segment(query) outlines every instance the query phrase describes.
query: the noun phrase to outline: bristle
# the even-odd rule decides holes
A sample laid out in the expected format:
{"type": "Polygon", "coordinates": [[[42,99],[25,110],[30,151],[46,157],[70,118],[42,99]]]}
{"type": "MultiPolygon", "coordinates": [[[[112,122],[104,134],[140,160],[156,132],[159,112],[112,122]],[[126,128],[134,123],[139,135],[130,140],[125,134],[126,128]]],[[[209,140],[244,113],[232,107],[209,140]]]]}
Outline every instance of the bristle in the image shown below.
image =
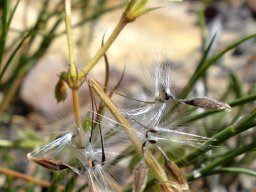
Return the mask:
{"type": "Polygon", "coordinates": [[[38,157],[46,155],[48,155],[48,156],[52,154],[60,152],[63,148],[70,144],[72,136],[72,133],[68,133],[64,135],[43,146],[42,146],[39,148],[28,154],[32,157],[38,157]]]}

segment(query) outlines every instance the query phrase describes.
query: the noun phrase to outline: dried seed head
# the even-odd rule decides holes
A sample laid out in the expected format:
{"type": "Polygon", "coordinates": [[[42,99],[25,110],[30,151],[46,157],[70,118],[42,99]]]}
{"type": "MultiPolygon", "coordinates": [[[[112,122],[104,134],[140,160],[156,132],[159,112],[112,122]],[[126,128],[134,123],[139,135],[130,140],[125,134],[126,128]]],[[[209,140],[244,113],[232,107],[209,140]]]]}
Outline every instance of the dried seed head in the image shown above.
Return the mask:
{"type": "Polygon", "coordinates": [[[191,105],[202,108],[206,109],[223,110],[227,111],[231,111],[231,107],[227,104],[210,98],[204,97],[200,98],[199,96],[198,98],[186,99],[181,99],[180,101],[189,105],[191,105]]]}
{"type": "Polygon", "coordinates": [[[145,164],[143,162],[138,165],[139,166],[135,169],[134,182],[133,191],[136,192],[140,192],[144,191],[145,186],[148,174],[148,170],[145,164]]]}

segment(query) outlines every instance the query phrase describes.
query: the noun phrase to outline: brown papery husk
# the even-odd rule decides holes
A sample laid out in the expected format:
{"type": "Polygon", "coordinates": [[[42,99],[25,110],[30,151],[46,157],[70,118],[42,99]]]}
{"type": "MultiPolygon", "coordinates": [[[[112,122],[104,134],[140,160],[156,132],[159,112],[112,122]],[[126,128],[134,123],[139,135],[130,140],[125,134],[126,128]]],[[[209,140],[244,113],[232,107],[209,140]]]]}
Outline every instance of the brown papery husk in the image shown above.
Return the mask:
{"type": "Polygon", "coordinates": [[[146,185],[147,178],[148,174],[148,170],[144,162],[141,163],[136,167],[134,175],[134,182],[133,191],[136,192],[143,192],[146,185]]]}

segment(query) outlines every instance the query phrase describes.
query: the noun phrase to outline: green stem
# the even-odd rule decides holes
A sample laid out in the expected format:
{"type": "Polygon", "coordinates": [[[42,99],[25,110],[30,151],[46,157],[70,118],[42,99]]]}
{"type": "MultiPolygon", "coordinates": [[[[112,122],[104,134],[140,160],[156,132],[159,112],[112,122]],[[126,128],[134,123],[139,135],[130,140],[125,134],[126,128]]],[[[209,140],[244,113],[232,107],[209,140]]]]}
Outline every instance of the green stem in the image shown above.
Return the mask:
{"type": "Polygon", "coordinates": [[[210,150],[209,147],[210,146],[217,146],[231,137],[249,129],[254,126],[255,126],[254,118],[256,118],[256,107],[250,114],[244,117],[236,123],[233,123],[235,124],[229,126],[222,131],[218,133],[214,136],[202,146],[195,149],[185,156],[176,161],[176,164],[179,166],[190,164],[201,155],[202,155],[208,151],[210,150]]]}
{"type": "MultiPolygon", "coordinates": [[[[85,18],[84,18],[80,21],[79,21],[71,26],[73,29],[79,27],[80,27],[89,22],[93,20],[96,20],[97,19],[104,14],[115,10],[124,6],[124,3],[122,3],[119,5],[108,8],[106,8],[102,10],[94,12],[93,14],[85,18]]],[[[55,36],[58,37],[66,33],[66,31],[61,31],[57,33],[56,32],[55,36]]]]}
{"type": "Polygon", "coordinates": [[[65,7],[66,15],[65,20],[67,36],[68,47],[69,57],[69,63],[70,67],[69,70],[69,74],[72,80],[78,79],[77,78],[77,70],[75,65],[74,56],[74,45],[72,36],[71,19],[71,1],[69,0],[65,0],[65,7]]]}
{"type": "Polygon", "coordinates": [[[101,58],[112,44],[115,40],[126,25],[132,21],[128,19],[126,13],[127,15],[127,9],[126,9],[114,30],[108,39],[101,48],[90,61],[83,69],[82,72],[80,72],[78,76],[80,80],[81,79],[84,78],[95,65],[101,58]]]}
{"type": "Polygon", "coordinates": [[[256,95],[251,95],[246,97],[245,97],[237,99],[238,100],[232,101],[229,105],[232,107],[234,107],[242,105],[247,103],[252,102],[256,100],[256,95]]]}
{"type": "Polygon", "coordinates": [[[5,72],[10,65],[16,54],[23,44],[26,39],[30,36],[30,33],[27,34],[22,38],[20,42],[17,46],[13,51],[11,55],[4,66],[0,73],[0,82],[5,72]]]}
{"type": "Polygon", "coordinates": [[[4,51],[6,40],[6,38],[8,30],[8,19],[9,7],[10,1],[8,0],[4,0],[3,3],[3,13],[1,23],[1,29],[0,46],[0,68],[1,70],[2,58],[3,60],[4,51]]]}
{"type": "Polygon", "coordinates": [[[244,174],[256,177],[256,172],[254,171],[243,168],[237,167],[224,167],[226,168],[221,168],[214,170],[211,171],[204,175],[205,176],[207,176],[215,174],[229,173],[236,174],[244,174]]]}
{"type": "Polygon", "coordinates": [[[256,140],[254,140],[251,144],[241,147],[242,148],[235,149],[230,152],[224,156],[213,162],[209,164],[205,167],[196,171],[199,173],[199,177],[197,177],[192,173],[188,174],[187,177],[188,181],[190,181],[210,174],[213,169],[217,167],[227,163],[234,159],[235,157],[247,152],[250,150],[255,148],[256,146],[256,140]]]}

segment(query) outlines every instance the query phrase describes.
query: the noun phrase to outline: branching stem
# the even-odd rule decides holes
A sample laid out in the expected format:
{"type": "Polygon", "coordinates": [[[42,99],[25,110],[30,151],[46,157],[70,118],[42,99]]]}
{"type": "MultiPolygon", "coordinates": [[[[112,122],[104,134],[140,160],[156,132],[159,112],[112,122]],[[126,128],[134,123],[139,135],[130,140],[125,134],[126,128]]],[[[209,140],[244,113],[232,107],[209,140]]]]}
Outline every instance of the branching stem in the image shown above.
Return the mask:
{"type": "Polygon", "coordinates": [[[85,77],[88,73],[95,65],[101,58],[106,52],[108,49],[112,44],[118,36],[124,27],[130,22],[127,18],[126,16],[126,12],[125,11],[121,18],[119,22],[110,36],[101,48],[90,61],[82,70],[83,71],[79,73],[78,78],[81,79],[85,77]]]}

